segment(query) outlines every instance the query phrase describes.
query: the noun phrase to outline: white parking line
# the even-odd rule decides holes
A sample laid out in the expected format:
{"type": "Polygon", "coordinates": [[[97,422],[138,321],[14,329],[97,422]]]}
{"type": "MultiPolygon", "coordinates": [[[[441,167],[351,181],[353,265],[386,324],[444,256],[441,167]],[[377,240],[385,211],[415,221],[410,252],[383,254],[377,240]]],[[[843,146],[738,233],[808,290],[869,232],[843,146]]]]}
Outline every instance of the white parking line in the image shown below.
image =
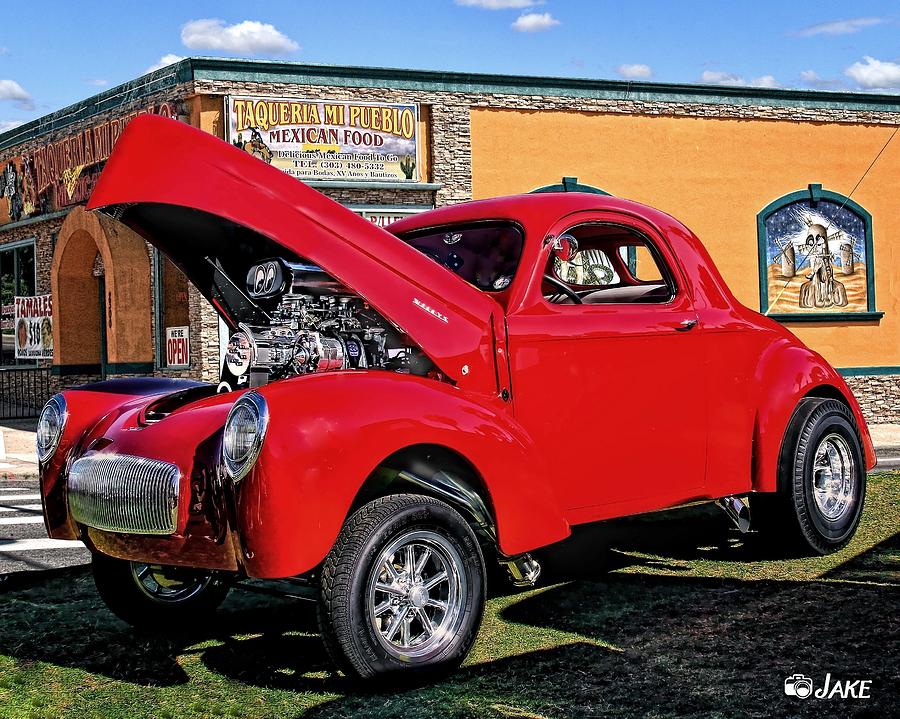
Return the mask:
{"type": "Polygon", "coordinates": [[[63,549],[79,549],[84,548],[84,544],[77,540],[59,540],[44,538],[39,539],[5,540],[0,540],[0,554],[10,552],[63,549]]]}
{"type": "MultiPolygon", "coordinates": [[[[42,504],[25,504],[27,505],[5,506],[0,506],[0,513],[5,513],[17,511],[27,511],[42,510],[42,504]]],[[[0,498],[0,502],[2,502],[2,498],[0,498]]]]}
{"type": "Polygon", "coordinates": [[[0,487],[0,492],[24,491],[28,491],[27,488],[21,487],[0,487]]]}
{"type": "Polygon", "coordinates": [[[43,523],[43,516],[24,516],[22,517],[0,517],[0,525],[11,525],[34,524],[43,523]]]}
{"type": "Polygon", "coordinates": [[[36,500],[41,498],[41,494],[27,494],[25,495],[5,496],[7,495],[0,496],[0,500],[4,503],[12,503],[24,501],[36,500]]]}

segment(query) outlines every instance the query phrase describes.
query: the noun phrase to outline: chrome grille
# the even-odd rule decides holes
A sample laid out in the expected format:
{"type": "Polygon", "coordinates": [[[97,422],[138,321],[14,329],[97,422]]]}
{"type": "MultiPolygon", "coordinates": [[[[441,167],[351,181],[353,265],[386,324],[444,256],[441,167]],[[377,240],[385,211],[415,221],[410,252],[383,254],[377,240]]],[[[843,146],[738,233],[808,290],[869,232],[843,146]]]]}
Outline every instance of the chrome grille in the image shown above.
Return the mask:
{"type": "Polygon", "coordinates": [[[180,472],[176,466],[167,462],[129,455],[97,453],[83,457],[73,463],[67,481],[69,508],[75,521],[97,529],[136,534],[174,534],[177,525],[180,472]]]}

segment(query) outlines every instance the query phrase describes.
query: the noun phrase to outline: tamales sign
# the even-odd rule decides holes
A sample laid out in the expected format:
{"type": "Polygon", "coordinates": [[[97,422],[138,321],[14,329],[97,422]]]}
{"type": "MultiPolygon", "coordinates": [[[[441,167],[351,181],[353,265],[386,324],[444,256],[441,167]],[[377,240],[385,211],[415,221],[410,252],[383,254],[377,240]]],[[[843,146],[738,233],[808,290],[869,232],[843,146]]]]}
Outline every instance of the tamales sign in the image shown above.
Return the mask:
{"type": "Polygon", "coordinates": [[[418,125],[418,106],[414,104],[363,103],[331,100],[314,100],[252,96],[231,96],[226,99],[228,141],[264,161],[301,180],[327,180],[367,182],[415,182],[419,180],[418,125]]]}

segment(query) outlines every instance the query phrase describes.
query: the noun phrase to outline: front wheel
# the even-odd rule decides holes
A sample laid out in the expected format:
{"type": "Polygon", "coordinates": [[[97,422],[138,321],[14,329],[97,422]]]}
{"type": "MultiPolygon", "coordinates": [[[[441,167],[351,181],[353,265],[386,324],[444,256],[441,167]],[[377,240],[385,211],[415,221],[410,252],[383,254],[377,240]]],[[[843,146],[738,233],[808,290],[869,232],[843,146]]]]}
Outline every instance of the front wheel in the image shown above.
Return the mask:
{"type": "Polygon", "coordinates": [[[196,569],[145,564],[94,554],[92,561],[92,571],[98,592],[110,610],[120,618],[133,626],[157,630],[182,629],[208,618],[228,594],[230,583],[220,574],[196,569]]]}
{"type": "Polygon", "coordinates": [[[339,667],[351,677],[366,678],[388,673],[404,673],[419,676],[447,671],[458,666],[470,651],[480,625],[485,599],[485,567],[481,548],[471,528],[459,513],[442,501],[420,495],[392,495],[370,502],[351,515],[323,566],[319,621],[326,648],[339,667]]]}
{"type": "Polygon", "coordinates": [[[831,399],[805,398],[798,404],[785,435],[778,468],[778,492],[773,494],[751,495],[751,520],[762,536],[804,553],[827,554],[838,550],[849,542],[857,528],[863,508],[866,488],[866,468],[858,429],[851,411],[842,403],[831,399]]]}

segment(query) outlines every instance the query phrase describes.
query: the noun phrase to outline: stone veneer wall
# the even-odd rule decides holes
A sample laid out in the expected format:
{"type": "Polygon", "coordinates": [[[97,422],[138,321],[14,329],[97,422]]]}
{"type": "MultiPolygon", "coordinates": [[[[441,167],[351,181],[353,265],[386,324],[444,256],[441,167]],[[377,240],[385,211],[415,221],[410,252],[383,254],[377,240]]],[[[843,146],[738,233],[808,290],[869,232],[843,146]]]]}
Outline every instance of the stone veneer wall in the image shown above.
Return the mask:
{"type": "Polygon", "coordinates": [[[865,376],[847,377],[846,380],[860,405],[864,416],[869,423],[883,423],[900,424],[900,375],[865,376]]]}
{"type": "Polygon", "coordinates": [[[49,294],[51,290],[51,276],[52,260],[56,242],[56,238],[65,219],[64,215],[49,220],[43,221],[26,222],[15,227],[5,229],[0,225],[0,249],[5,245],[25,240],[35,240],[36,286],[36,294],[49,294]]]}
{"type": "MultiPolygon", "coordinates": [[[[65,218],[63,215],[44,221],[26,222],[4,229],[0,226],[0,250],[6,245],[25,240],[35,240],[36,294],[51,294],[51,276],[52,260],[57,236],[65,218]]],[[[59,388],[57,378],[51,377],[49,381],[49,393],[53,394],[59,388]]],[[[36,397],[30,398],[30,404],[35,407],[39,407],[48,397],[36,397]]],[[[38,360],[37,367],[48,371],[52,364],[50,360],[38,360]]]]}

